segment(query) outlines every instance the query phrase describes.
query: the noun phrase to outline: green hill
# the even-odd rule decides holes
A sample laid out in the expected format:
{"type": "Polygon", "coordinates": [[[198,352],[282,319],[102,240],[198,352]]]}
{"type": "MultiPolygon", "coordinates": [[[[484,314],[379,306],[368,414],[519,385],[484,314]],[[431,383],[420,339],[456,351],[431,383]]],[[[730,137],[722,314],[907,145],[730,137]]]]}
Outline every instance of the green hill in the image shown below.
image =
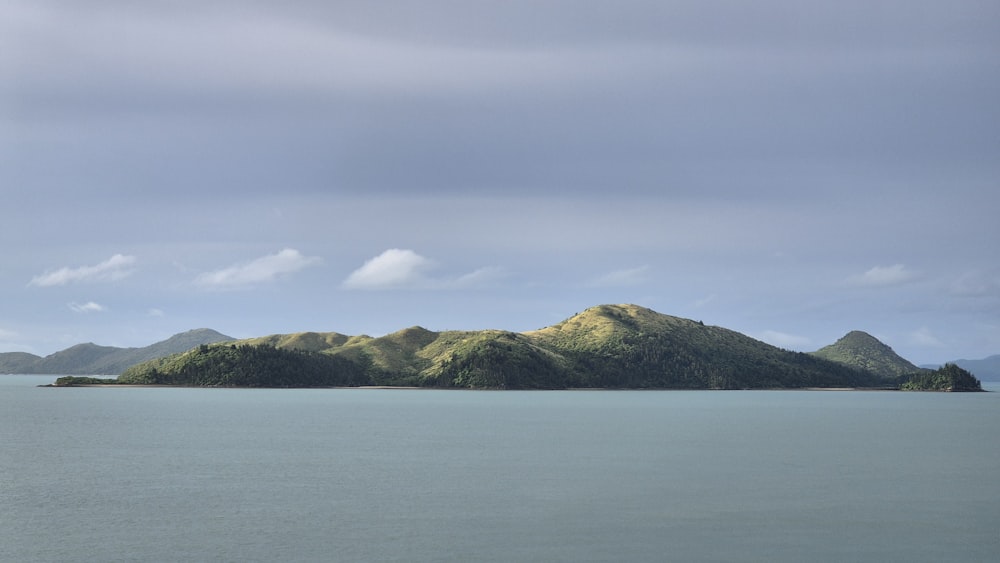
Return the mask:
{"type": "Polygon", "coordinates": [[[154,360],[127,369],[116,381],[122,384],[136,384],[241,387],[304,387],[361,385],[368,381],[362,369],[350,361],[318,353],[276,348],[266,344],[218,344],[213,346],[203,345],[183,353],[154,360]]]}
{"type": "Polygon", "coordinates": [[[872,336],[862,331],[852,331],[833,344],[812,353],[814,356],[874,373],[883,377],[890,378],[925,371],[896,354],[891,348],[872,336]]]}
{"type": "Polygon", "coordinates": [[[524,333],[496,330],[435,332],[416,326],[377,338],[365,336],[349,337],[335,333],[306,333],[272,336],[212,346],[202,346],[199,350],[130,368],[119,380],[138,383],[165,383],[187,385],[236,385],[247,376],[235,377],[231,374],[254,372],[253,386],[309,386],[322,379],[324,385],[397,385],[454,388],[526,389],[545,388],[640,388],[717,389],[879,386],[886,381],[871,373],[811,355],[783,350],[730,330],[659,313],[636,305],[602,305],[585,311],[551,327],[524,333]],[[313,358],[310,368],[333,370],[323,378],[315,375],[298,380],[283,369],[281,379],[260,371],[263,365],[275,365],[272,357],[290,358],[296,353],[313,358]],[[325,366],[314,359],[323,357],[336,359],[339,363],[325,366]]]}
{"type": "Polygon", "coordinates": [[[725,328],[705,325],[692,320],[666,315],[635,305],[604,305],[592,308],[553,326],[526,334],[572,360],[577,384],[583,387],[707,388],[712,389],[863,386],[877,385],[878,381],[869,374],[804,354],[786,351],[725,328]]]}

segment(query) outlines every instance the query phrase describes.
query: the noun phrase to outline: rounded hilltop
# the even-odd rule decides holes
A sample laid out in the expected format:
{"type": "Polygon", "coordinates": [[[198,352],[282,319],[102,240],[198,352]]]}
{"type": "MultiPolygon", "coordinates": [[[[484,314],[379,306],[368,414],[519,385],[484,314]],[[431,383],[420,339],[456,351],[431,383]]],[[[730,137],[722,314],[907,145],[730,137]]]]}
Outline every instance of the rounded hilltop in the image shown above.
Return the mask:
{"type": "Polygon", "coordinates": [[[883,377],[897,377],[922,371],[920,368],[896,354],[893,349],[868,333],[858,330],[852,330],[833,344],[811,353],[815,356],[868,371],[883,377]]]}

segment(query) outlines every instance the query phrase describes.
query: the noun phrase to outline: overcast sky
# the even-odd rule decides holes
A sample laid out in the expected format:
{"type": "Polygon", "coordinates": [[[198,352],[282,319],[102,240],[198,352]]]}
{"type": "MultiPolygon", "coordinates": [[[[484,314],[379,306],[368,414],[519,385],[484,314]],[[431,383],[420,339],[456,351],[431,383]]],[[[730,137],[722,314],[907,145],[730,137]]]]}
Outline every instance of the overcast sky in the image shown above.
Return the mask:
{"type": "Polygon", "coordinates": [[[499,328],[520,331],[548,326],[595,304],[627,302],[725,327],[793,350],[814,351],[854,329],[868,331],[917,364],[1000,354],[1000,4],[993,0],[736,1],[432,0],[401,2],[304,0],[124,1],[0,0],[0,296],[0,350],[46,355],[80,342],[141,347],[191,328],[210,327],[238,338],[310,330],[377,336],[418,324],[433,330],[499,328]]]}

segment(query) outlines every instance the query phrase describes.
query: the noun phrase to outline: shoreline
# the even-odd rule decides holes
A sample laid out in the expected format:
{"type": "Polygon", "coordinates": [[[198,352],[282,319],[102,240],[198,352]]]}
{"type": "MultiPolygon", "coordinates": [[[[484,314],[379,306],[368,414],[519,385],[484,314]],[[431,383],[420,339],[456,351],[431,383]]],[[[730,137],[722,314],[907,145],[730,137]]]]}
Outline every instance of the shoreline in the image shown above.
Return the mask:
{"type": "MultiPolygon", "coordinates": [[[[282,387],[218,386],[201,386],[154,384],[90,384],[86,383],[65,385],[50,383],[35,386],[42,388],[169,388],[196,389],[268,389],[272,390],[285,389],[291,390],[298,389],[391,390],[488,391],[644,391],[789,391],[853,392],[874,391],[902,391],[901,389],[885,387],[801,387],[730,389],[652,388],[588,387],[541,389],[504,389],[482,388],[457,388],[383,385],[349,386],[282,387]]],[[[949,389],[935,392],[954,392],[949,389]]]]}

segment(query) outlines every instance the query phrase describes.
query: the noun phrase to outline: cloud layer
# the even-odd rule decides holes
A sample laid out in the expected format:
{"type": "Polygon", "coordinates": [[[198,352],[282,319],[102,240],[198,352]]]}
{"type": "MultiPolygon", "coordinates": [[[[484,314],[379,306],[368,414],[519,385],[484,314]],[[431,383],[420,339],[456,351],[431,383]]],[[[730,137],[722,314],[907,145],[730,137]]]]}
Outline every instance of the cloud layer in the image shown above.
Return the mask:
{"type": "Polygon", "coordinates": [[[123,340],[138,346],[199,325],[249,336],[308,327],[375,335],[410,325],[536,328],[600,302],[631,302],[753,334],[774,328],[773,342],[823,345],[856,328],[883,335],[905,356],[948,355],[909,336],[925,326],[966,358],[1000,352],[1000,277],[995,266],[999,191],[1000,3],[981,0],[794,1],[511,0],[502,2],[398,1],[389,11],[379,2],[296,0],[136,1],[6,0],[0,8],[0,145],[0,184],[8,210],[0,224],[5,260],[0,276],[3,324],[34,349],[53,351],[80,341],[123,340]],[[74,314],[68,301],[105,305],[106,314],[74,314]],[[86,295],[66,295],[88,283],[86,295]],[[250,289],[267,289],[266,302],[250,289]]]}

